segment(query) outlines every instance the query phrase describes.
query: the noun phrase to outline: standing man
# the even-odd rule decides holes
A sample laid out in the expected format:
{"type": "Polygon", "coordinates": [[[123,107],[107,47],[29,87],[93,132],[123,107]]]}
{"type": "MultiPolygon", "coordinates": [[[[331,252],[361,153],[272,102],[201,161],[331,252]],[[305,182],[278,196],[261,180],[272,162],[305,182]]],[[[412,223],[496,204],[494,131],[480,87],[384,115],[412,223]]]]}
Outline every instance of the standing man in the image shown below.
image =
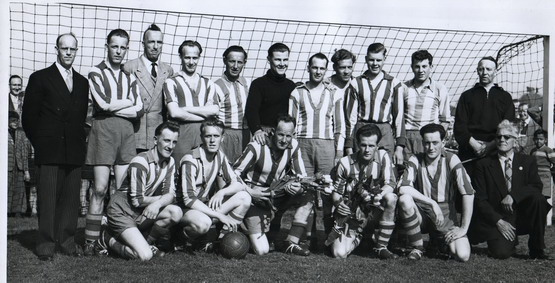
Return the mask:
{"type": "Polygon", "coordinates": [[[518,235],[529,234],[528,246],[530,259],[552,260],[553,258],[544,252],[545,246],[544,238],[546,222],[546,216],[551,207],[542,194],[542,183],[538,173],[537,165],[534,157],[514,152],[518,130],[515,125],[507,120],[503,120],[498,126],[495,141],[497,150],[497,154],[490,155],[476,162],[472,182],[476,192],[475,208],[476,212],[472,220],[469,234],[470,242],[475,243],[487,241],[489,251],[492,257],[500,259],[506,259],[512,255],[518,242],[518,235]]]}
{"type": "MultiPolygon", "coordinates": [[[[341,92],[337,93],[335,86],[324,80],[328,64],[328,58],[323,53],[316,53],[309,58],[308,67],[309,81],[299,86],[293,90],[289,99],[289,113],[296,121],[296,135],[307,174],[312,177],[317,173],[329,175],[337,161],[342,157],[345,137],[344,128],[343,97],[341,92]]],[[[323,217],[326,234],[330,232],[333,224],[331,197],[320,195],[323,202],[323,217]]]]}
{"type": "Polygon", "coordinates": [[[403,94],[403,85],[401,81],[391,76],[382,70],[386,57],[386,47],[381,43],[373,43],[367,48],[366,62],[368,66],[368,70],[361,75],[351,81],[353,91],[348,91],[345,98],[346,132],[346,142],[347,154],[353,154],[353,149],[357,150],[357,145],[353,143],[353,135],[357,129],[366,124],[371,123],[376,124],[379,128],[382,134],[382,138],[377,146],[386,149],[390,155],[394,157],[394,164],[403,164],[403,151],[405,144],[403,115],[404,111],[403,94]]]}
{"type": "Polygon", "coordinates": [[[139,58],[126,62],[122,67],[124,72],[135,76],[143,104],[144,114],[141,118],[139,123],[135,123],[135,133],[137,153],[149,150],[153,147],[154,140],[152,135],[156,127],[164,121],[166,113],[164,99],[162,94],[164,81],[173,75],[173,68],[168,64],[160,61],[160,57],[162,53],[163,41],[163,34],[160,28],[155,24],[151,24],[144,32],[142,41],[144,53],[139,58]]]}
{"type": "Polygon", "coordinates": [[[521,103],[518,107],[518,117],[519,121],[518,125],[519,130],[518,139],[518,144],[522,153],[526,154],[530,154],[531,150],[535,148],[534,135],[535,132],[542,129],[530,116],[528,112],[529,108],[528,103],[521,103]]]}
{"type": "Polygon", "coordinates": [[[268,236],[274,241],[280,229],[279,225],[269,224],[275,218],[279,223],[284,212],[291,207],[295,208],[292,224],[283,247],[285,252],[307,257],[311,253],[298,244],[306,229],[308,218],[312,210],[314,195],[310,192],[304,192],[299,182],[292,182],[283,186],[283,190],[274,189],[281,180],[288,175],[305,177],[306,174],[298,142],[293,138],[295,131],[295,119],[288,115],[280,115],[277,119],[277,127],[273,133],[266,137],[264,145],[254,141],[248,144],[243,154],[234,165],[236,175],[240,176],[248,186],[247,191],[252,197],[252,204],[244,219],[245,232],[249,238],[255,254],[262,255],[269,253],[270,245],[266,233],[270,232],[268,236]]]}
{"type": "Polygon", "coordinates": [[[246,145],[250,140],[250,133],[245,118],[245,106],[249,89],[249,85],[245,78],[240,75],[247,61],[247,52],[240,46],[234,45],[227,48],[223,54],[223,61],[225,65],[225,71],[221,78],[215,81],[217,98],[219,106],[219,110],[218,119],[224,124],[225,128],[224,134],[221,146],[222,150],[230,162],[233,163],[238,159],[246,145]]]}
{"type": "Polygon", "coordinates": [[[403,93],[404,111],[404,116],[406,135],[406,152],[414,154],[424,152],[424,148],[422,144],[422,137],[419,131],[423,126],[432,123],[439,124],[440,122],[446,131],[448,129],[450,116],[449,94],[446,87],[442,84],[432,79],[430,76],[433,69],[433,56],[426,50],[420,50],[413,53],[411,57],[411,68],[414,75],[413,79],[405,82],[406,89],[403,93]]]}
{"type": "Polygon", "coordinates": [[[329,78],[329,81],[338,88],[338,92],[340,89],[344,94],[346,90],[349,86],[350,88],[350,83],[353,78],[352,75],[354,63],[356,62],[356,56],[349,51],[345,49],[338,49],[331,58],[331,62],[333,63],[333,68],[335,73],[329,78]]]}
{"type": "Polygon", "coordinates": [[[169,116],[173,120],[177,121],[180,125],[180,132],[185,133],[180,136],[179,141],[172,156],[179,162],[184,155],[201,144],[200,124],[209,117],[214,117],[218,115],[219,108],[215,101],[215,88],[212,81],[196,72],[202,49],[201,45],[197,41],[185,40],[180,46],[178,51],[181,61],[181,69],[174,77],[167,79],[164,85],[164,95],[166,100],[169,116]]]}
{"type": "MultiPolygon", "coordinates": [[[[495,139],[497,126],[504,118],[512,122],[515,118],[515,110],[511,95],[496,84],[494,84],[494,79],[497,73],[497,62],[492,56],[482,58],[478,63],[477,72],[480,81],[472,88],[462,93],[459,99],[456,110],[454,126],[454,135],[459,146],[459,150],[458,155],[462,161],[479,158],[484,156],[495,148],[495,139]]],[[[475,161],[464,163],[468,174],[472,177],[475,161]]]]}
{"type": "Polygon", "coordinates": [[[10,89],[9,98],[9,111],[13,111],[17,113],[19,115],[21,115],[23,102],[24,98],[24,93],[22,90],[22,78],[18,75],[12,75],[9,79],[9,85],[10,89]]]}
{"type": "Polygon", "coordinates": [[[446,131],[443,125],[435,124],[428,124],[419,129],[423,142],[424,152],[419,152],[409,158],[407,168],[402,175],[399,193],[400,217],[409,239],[409,244],[412,249],[409,259],[416,259],[421,257],[422,241],[419,226],[423,232],[430,234],[429,248],[435,242],[440,251],[446,250],[458,260],[465,263],[470,258],[471,248],[466,235],[469,227],[473,211],[474,193],[470,179],[459,159],[455,154],[444,151],[444,142],[446,131]],[[457,191],[462,195],[462,215],[460,225],[455,207],[455,195],[457,191]]]}
{"type": "Polygon", "coordinates": [[[129,36],[127,32],[121,29],[115,29],[108,34],[106,43],[107,59],[91,69],[89,76],[94,109],[92,125],[88,138],[86,164],[93,166],[94,180],[94,187],[89,206],[85,230],[85,242],[84,251],[85,255],[93,255],[94,241],[99,238],[104,208],[104,202],[110,178],[110,172],[113,165],[116,189],[120,187],[125,177],[128,165],[136,154],[136,146],[133,125],[133,120],[140,117],[143,113],[143,105],[134,75],[122,72],[121,64],[127,52],[129,40],[129,36]]]}
{"type": "Polygon", "coordinates": [[[274,43],[268,50],[268,54],[267,59],[271,67],[264,76],[256,79],[252,83],[250,88],[246,106],[245,113],[249,128],[253,136],[253,140],[264,145],[268,136],[269,132],[277,126],[277,118],[279,114],[284,114],[288,113],[288,103],[290,94],[296,86],[294,82],[286,78],[285,73],[288,67],[290,50],[284,43],[274,43]]]}
{"type": "Polygon", "coordinates": [[[36,253],[40,260],[52,260],[57,247],[63,254],[82,255],[81,247],[75,244],[74,237],[77,225],[79,202],[79,192],[81,176],[81,167],[84,163],[86,150],[84,129],[88,103],[89,87],[87,79],[76,72],[72,67],[78,48],[78,43],[75,35],[70,33],[60,35],[56,40],[56,62],[48,68],[35,72],[30,76],[23,107],[23,116],[22,123],[25,131],[35,150],[35,162],[39,168],[38,182],[39,231],[36,247],[36,253]]]}

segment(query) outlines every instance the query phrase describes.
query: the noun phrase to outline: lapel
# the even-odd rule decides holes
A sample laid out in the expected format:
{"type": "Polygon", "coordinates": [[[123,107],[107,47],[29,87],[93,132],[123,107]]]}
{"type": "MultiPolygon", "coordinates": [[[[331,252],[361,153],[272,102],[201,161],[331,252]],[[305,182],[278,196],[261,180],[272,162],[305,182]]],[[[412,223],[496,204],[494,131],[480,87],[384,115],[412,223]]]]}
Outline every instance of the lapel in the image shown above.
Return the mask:
{"type": "MultiPolygon", "coordinates": [[[[70,98],[71,98],[71,94],[68,89],[64,79],[60,73],[58,69],[55,64],[52,64],[48,71],[49,71],[49,79],[52,83],[52,85],[55,91],[54,93],[61,97],[65,102],[69,102],[70,98]]],[[[75,70],[71,70],[73,71],[73,88],[75,91],[75,70]]]]}
{"type": "MultiPolygon", "coordinates": [[[[148,69],[144,64],[140,57],[138,60],[138,67],[136,72],[136,76],[140,83],[146,91],[146,96],[147,94],[152,100],[154,91],[155,85],[149,70],[148,69]]],[[[140,95],[143,95],[142,91],[140,95]]]]}
{"type": "MultiPolygon", "coordinates": [[[[498,158],[497,154],[493,154],[490,158],[489,170],[491,178],[493,179],[495,183],[497,188],[503,197],[504,196],[508,194],[508,192],[507,187],[505,183],[505,177],[498,158]]],[[[514,182],[514,173],[513,174],[513,184],[514,182]]],[[[513,162],[514,164],[514,159],[513,162]]],[[[514,172],[514,168],[513,171],[514,172]]]]}
{"type": "Polygon", "coordinates": [[[518,153],[514,153],[514,155],[512,165],[512,172],[513,172],[511,184],[512,190],[518,189],[519,185],[523,183],[521,181],[523,177],[522,155],[521,157],[518,153]]]}
{"type": "Polygon", "coordinates": [[[161,62],[159,62],[158,65],[158,74],[155,85],[153,93],[154,95],[152,98],[151,106],[156,100],[160,99],[162,92],[163,85],[165,81],[168,76],[168,72],[167,70],[161,62]]]}

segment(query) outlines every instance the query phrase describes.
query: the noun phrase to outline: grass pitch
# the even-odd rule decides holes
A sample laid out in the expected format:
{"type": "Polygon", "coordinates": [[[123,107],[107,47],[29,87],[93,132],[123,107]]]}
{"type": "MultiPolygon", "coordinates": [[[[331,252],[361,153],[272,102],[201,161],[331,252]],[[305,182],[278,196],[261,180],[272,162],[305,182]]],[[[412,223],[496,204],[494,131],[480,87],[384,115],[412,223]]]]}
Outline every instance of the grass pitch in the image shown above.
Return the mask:
{"type": "MultiPolygon", "coordinates": [[[[355,253],[345,260],[334,259],[321,252],[317,252],[308,257],[302,257],[273,252],[265,256],[256,256],[250,253],[244,260],[228,260],[215,254],[175,252],[149,262],[131,261],[110,257],[90,257],[76,258],[57,254],[52,262],[40,262],[34,254],[34,240],[37,234],[37,218],[8,218],[7,264],[8,282],[150,282],[154,281],[215,282],[380,282],[388,281],[399,282],[415,281],[420,282],[462,282],[483,281],[512,282],[516,281],[537,282],[555,282],[555,262],[527,260],[527,236],[521,236],[516,256],[506,260],[496,260],[488,257],[485,248],[481,246],[473,247],[473,254],[467,263],[425,257],[416,263],[403,258],[392,261],[382,261],[374,257],[369,251],[368,247],[361,246],[355,253]]],[[[547,227],[546,238],[548,251],[555,252],[555,227],[547,227]]],[[[83,241],[84,218],[79,220],[78,241],[83,241]]]]}

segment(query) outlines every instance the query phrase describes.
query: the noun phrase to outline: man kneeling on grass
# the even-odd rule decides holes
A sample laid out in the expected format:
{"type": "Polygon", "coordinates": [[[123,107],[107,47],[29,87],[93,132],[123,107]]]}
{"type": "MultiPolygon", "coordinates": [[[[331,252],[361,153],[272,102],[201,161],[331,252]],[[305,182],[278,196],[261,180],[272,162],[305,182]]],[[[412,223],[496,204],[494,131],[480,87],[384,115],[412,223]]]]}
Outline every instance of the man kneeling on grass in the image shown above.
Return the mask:
{"type": "MultiPolygon", "coordinates": [[[[402,176],[399,191],[399,204],[401,208],[400,217],[412,228],[420,227],[422,231],[430,233],[430,240],[429,251],[437,250],[441,255],[454,256],[458,261],[466,262],[470,258],[471,248],[466,234],[468,230],[473,211],[474,192],[470,179],[457,155],[444,151],[444,140],[446,133],[444,127],[438,124],[428,124],[420,129],[425,152],[414,155],[410,157],[407,168],[402,176]],[[458,224],[457,212],[455,208],[455,198],[457,191],[462,195],[462,223],[458,224]]],[[[422,249],[422,237],[419,229],[407,229],[409,244],[413,249],[413,253],[422,249]]]]}
{"type": "Polygon", "coordinates": [[[183,215],[179,224],[184,226],[183,233],[188,244],[192,244],[194,248],[199,248],[209,252],[213,250],[213,243],[218,237],[218,230],[222,230],[222,236],[225,232],[236,230],[236,226],[242,223],[243,219],[251,204],[251,198],[244,185],[235,174],[227,158],[220,148],[224,133],[224,124],[220,121],[211,118],[203,122],[200,127],[202,145],[184,156],[180,163],[180,176],[178,182],[178,203],[183,209],[183,215]]]}
{"type": "Polygon", "coordinates": [[[160,256],[164,254],[154,245],[159,238],[168,234],[168,228],[177,223],[182,216],[182,210],[177,206],[172,204],[175,199],[175,186],[174,181],[175,163],[171,155],[178,139],[179,133],[178,125],[168,121],[158,126],[155,131],[155,146],[151,150],[141,153],[132,159],[128,169],[127,177],[129,182],[128,189],[124,184],[120,190],[113,195],[107,208],[108,230],[103,231],[101,238],[95,242],[95,249],[98,254],[107,254],[107,249],[126,259],[139,259],[143,261],[149,260],[154,256],[160,256]],[[144,234],[148,235],[145,240],[144,234]]]}

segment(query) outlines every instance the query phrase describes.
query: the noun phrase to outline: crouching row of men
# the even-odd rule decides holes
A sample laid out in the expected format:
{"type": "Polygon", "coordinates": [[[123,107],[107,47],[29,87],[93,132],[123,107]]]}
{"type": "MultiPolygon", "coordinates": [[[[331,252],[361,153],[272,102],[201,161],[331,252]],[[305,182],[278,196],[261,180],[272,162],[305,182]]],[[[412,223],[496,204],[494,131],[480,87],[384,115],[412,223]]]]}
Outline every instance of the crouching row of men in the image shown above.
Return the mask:
{"type": "MultiPolygon", "coordinates": [[[[281,116],[274,131],[265,144],[251,142],[232,167],[223,153],[219,150],[224,130],[222,123],[212,119],[203,122],[201,129],[202,146],[185,155],[180,162],[178,175],[174,180],[175,163],[171,156],[178,139],[179,129],[171,123],[163,123],[156,130],[154,148],[135,157],[128,168],[129,185],[113,196],[108,206],[108,228],[95,245],[99,253],[113,252],[125,258],[147,260],[160,252],[155,244],[166,242],[157,240],[169,237],[169,227],[177,225],[185,243],[209,244],[227,231],[235,230],[239,226],[249,236],[254,254],[262,255],[268,253],[276,232],[269,223],[275,218],[279,219],[288,208],[295,207],[292,224],[283,246],[284,252],[305,256],[310,252],[298,243],[305,232],[315,201],[314,192],[300,183],[306,175],[298,142],[294,139],[295,119],[289,116],[281,116]],[[284,182],[288,176],[293,176],[289,182],[284,182]]],[[[430,241],[442,246],[458,261],[468,261],[471,251],[470,244],[466,235],[472,218],[474,192],[469,177],[457,156],[443,150],[444,128],[437,124],[426,125],[420,131],[426,152],[412,156],[398,184],[396,180],[390,156],[378,147],[382,134],[377,126],[368,123],[355,133],[360,150],[339,160],[324,191],[331,194],[334,207],[334,224],[326,242],[334,257],[345,258],[356,248],[367,231],[373,231],[374,250],[380,259],[389,259],[398,257],[387,248],[395,226],[407,235],[407,258],[415,260],[421,259],[423,252],[422,233],[430,233],[430,241]],[[459,224],[455,207],[456,191],[462,195],[462,216],[459,224]]],[[[498,233],[513,243],[514,235],[504,229],[498,233]]],[[[504,136],[499,139],[502,144],[508,139],[504,136]]]]}

